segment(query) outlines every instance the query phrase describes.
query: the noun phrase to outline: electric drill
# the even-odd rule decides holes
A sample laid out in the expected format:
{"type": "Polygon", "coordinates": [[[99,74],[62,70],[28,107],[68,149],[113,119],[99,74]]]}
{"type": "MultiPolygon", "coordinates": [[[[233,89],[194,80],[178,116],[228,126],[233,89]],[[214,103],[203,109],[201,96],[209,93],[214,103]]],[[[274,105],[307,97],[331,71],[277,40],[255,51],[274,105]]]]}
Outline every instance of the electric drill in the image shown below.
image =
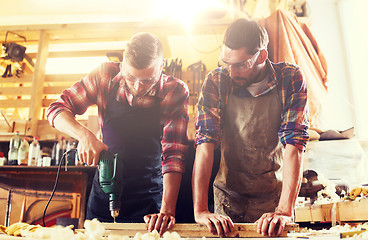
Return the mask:
{"type": "Polygon", "coordinates": [[[114,155],[106,150],[102,150],[99,156],[99,183],[102,190],[107,194],[109,194],[109,208],[111,215],[114,219],[114,223],[116,218],[119,214],[120,208],[120,197],[123,189],[122,184],[122,165],[120,161],[118,161],[118,155],[116,154],[114,155]]]}

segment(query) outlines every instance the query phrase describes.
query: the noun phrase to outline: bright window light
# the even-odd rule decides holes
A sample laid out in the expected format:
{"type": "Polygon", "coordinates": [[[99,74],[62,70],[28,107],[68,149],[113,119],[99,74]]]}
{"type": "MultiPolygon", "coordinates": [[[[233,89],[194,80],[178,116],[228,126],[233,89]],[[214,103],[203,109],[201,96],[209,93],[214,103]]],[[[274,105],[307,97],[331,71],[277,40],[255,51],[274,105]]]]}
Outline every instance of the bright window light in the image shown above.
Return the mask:
{"type": "Polygon", "coordinates": [[[186,25],[190,25],[191,21],[202,12],[205,10],[218,9],[226,9],[225,5],[222,1],[218,0],[188,0],[184,1],[178,0],[158,0],[157,6],[158,6],[155,12],[155,17],[164,19],[167,18],[173,19],[181,22],[186,25]]]}

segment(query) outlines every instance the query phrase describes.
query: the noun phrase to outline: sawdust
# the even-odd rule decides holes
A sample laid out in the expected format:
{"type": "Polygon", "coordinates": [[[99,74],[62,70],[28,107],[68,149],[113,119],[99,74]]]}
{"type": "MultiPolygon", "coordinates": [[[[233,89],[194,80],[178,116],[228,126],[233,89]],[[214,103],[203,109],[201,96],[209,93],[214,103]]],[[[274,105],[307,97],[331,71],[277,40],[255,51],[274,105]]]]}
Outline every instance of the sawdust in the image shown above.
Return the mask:
{"type": "MultiPolygon", "coordinates": [[[[40,228],[33,232],[25,232],[23,236],[31,240],[45,240],[49,239],[56,240],[66,240],[64,239],[73,240],[160,240],[160,235],[156,230],[142,234],[142,233],[137,232],[133,239],[128,236],[112,234],[107,234],[107,232],[104,225],[96,219],[91,220],[86,220],[84,224],[85,231],[76,233],[69,227],[63,227],[59,226],[47,228],[40,228]]],[[[163,234],[163,240],[181,240],[180,235],[176,232],[168,232],[168,231],[163,234]]]]}
{"type": "MultiPolygon", "coordinates": [[[[363,223],[365,224],[360,224],[356,226],[351,226],[347,224],[343,226],[339,225],[334,226],[329,229],[315,230],[307,228],[300,229],[299,235],[300,234],[306,237],[310,237],[314,236],[319,237],[326,235],[331,236],[331,235],[339,237],[341,233],[354,232],[359,232],[359,231],[368,229],[368,223],[363,223]]],[[[363,240],[368,240],[368,231],[365,231],[359,234],[356,234],[352,237],[346,239],[363,240]]]]}

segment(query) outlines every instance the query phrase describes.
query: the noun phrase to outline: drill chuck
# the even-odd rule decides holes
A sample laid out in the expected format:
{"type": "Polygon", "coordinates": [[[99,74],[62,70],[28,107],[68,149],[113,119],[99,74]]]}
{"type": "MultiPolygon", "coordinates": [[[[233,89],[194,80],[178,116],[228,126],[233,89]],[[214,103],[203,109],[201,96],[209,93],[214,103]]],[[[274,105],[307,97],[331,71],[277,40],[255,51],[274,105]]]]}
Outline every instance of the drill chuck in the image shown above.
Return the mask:
{"type": "Polygon", "coordinates": [[[110,213],[111,211],[111,215],[114,219],[114,221],[117,216],[118,218],[119,212],[120,211],[115,210],[111,210],[110,213]]]}
{"type": "Polygon", "coordinates": [[[120,210],[120,205],[118,201],[110,201],[110,205],[109,208],[111,215],[114,219],[117,217],[118,217],[120,210]],[[118,207],[115,205],[119,205],[118,207]]]}
{"type": "Polygon", "coordinates": [[[109,209],[112,217],[115,218],[119,215],[120,207],[120,199],[117,199],[121,196],[117,196],[113,194],[110,194],[109,209]],[[115,198],[117,200],[111,200],[115,198]]]}

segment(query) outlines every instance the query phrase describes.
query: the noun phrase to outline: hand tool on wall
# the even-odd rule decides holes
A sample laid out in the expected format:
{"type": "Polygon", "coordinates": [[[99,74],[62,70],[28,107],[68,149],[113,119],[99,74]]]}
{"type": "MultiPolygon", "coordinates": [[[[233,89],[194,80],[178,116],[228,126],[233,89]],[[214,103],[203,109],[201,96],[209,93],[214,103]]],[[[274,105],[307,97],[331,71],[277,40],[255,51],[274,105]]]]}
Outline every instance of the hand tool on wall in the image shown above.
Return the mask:
{"type": "Polygon", "coordinates": [[[11,64],[7,64],[6,69],[3,75],[1,76],[4,78],[8,77],[12,77],[13,76],[12,71],[12,66],[11,64]]]}
{"type": "Polygon", "coordinates": [[[187,70],[193,72],[192,86],[190,90],[190,96],[192,96],[192,103],[193,111],[193,115],[195,115],[195,106],[198,99],[201,88],[202,82],[201,80],[205,77],[202,75],[204,75],[206,71],[206,67],[205,64],[202,63],[202,61],[198,61],[198,62],[192,64],[187,67],[187,70]]]}
{"type": "Polygon", "coordinates": [[[166,61],[164,69],[164,74],[180,79],[182,79],[182,60],[177,58],[175,60],[171,60],[170,64],[168,64],[168,61],[166,61]]]}

